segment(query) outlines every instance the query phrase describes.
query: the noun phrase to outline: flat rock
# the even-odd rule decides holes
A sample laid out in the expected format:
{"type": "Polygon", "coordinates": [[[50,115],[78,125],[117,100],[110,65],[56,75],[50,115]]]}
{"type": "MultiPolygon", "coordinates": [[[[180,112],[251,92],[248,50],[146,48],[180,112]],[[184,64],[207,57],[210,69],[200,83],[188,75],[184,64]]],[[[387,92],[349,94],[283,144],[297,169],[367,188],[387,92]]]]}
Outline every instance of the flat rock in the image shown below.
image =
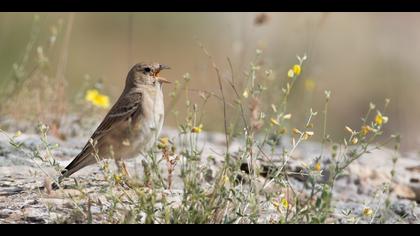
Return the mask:
{"type": "Polygon", "coordinates": [[[8,196],[17,194],[21,192],[22,190],[23,192],[23,188],[19,187],[1,187],[0,190],[0,196],[8,196]]]}
{"type": "Polygon", "coordinates": [[[404,199],[406,199],[420,201],[420,199],[417,199],[418,195],[414,192],[412,187],[411,186],[401,185],[396,185],[393,189],[393,190],[397,196],[398,197],[404,199]]]}

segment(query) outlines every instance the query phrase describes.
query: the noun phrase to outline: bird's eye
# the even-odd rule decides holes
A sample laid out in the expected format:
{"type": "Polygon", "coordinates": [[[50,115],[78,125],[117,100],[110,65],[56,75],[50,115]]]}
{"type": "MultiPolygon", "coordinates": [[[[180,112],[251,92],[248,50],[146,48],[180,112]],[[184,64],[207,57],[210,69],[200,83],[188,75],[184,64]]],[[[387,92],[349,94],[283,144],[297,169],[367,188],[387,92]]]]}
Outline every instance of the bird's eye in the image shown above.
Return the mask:
{"type": "Polygon", "coordinates": [[[143,69],[145,70],[144,71],[148,73],[152,70],[148,67],[147,67],[143,69]]]}

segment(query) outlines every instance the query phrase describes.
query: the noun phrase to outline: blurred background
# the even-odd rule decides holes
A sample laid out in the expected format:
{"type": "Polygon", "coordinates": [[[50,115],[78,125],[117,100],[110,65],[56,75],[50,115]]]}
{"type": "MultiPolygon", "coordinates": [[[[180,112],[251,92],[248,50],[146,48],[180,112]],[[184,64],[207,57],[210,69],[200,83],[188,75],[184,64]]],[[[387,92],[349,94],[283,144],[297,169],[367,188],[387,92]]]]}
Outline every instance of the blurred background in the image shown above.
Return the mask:
{"type": "MultiPolygon", "coordinates": [[[[59,100],[66,95],[72,110],[78,110],[77,96],[81,97],[88,86],[96,86],[109,96],[111,106],[122,90],[127,72],[135,62],[157,62],[169,65],[173,68],[161,74],[168,79],[182,81],[186,72],[191,75],[190,89],[204,90],[219,94],[216,74],[208,57],[200,46],[204,46],[221,71],[222,76],[229,77],[231,73],[227,57],[231,61],[235,78],[239,82],[245,77],[243,72],[249,70],[250,64],[255,58],[257,49],[262,50],[261,63],[265,70],[272,70],[271,80],[284,81],[291,66],[298,63],[296,56],[307,54],[308,60],[303,64],[302,75],[296,83],[289,108],[297,124],[302,124],[310,107],[321,112],[325,103],[324,90],[332,90],[332,98],[329,109],[328,126],[329,133],[338,140],[347,135],[344,126],[357,128],[371,101],[382,109],[385,98],[390,98],[391,102],[386,112],[389,122],[385,132],[402,134],[402,150],[418,152],[420,141],[419,129],[420,111],[419,74],[420,46],[419,13],[0,13],[0,73],[1,117],[11,116],[17,119],[36,119],[53,110],[43,107],[44,100],[59,100]],[[25,96],[15,97],[22,89],[43,91],[25,96]],[[52,80],[61,80],[63,86],[47,87],[52,80]],[[40,77],[32,83],[25,82],[23,78],[32,76],[40,77]],[[24,106],[39,108],[40,113],[34,114],[24,106]]],[[[213,98],[205,107],[206,113],[204,117],[205,130],[223,131],[222,102],[213,98]]],[[[172,96],[166,96],[166,104],[174,104],[166,111],[176,110],[183,111],[185,104],[182,99],[174,102],[172,96]]],[[[281,83],[271,91],[271,98],[281,97],[281,83]]],[[[175,117],[168,114],[166,126],[175,126],[175,117]]],[[[173,90],[173,84],[164,88],[167,95],[173,90]]],[[[230,100],[234,99],[233,92],[227,91],[230,100]]],[[[198,95],[190,99],[198,102],[198,95]]],[[[315,122],[321,123],[321,114],[315,122]]],[[[100,114],[106,113],[106,109],[101,109],[100,114]]],[[[268,104],[273,101],[261,101],[268,104]]]]}

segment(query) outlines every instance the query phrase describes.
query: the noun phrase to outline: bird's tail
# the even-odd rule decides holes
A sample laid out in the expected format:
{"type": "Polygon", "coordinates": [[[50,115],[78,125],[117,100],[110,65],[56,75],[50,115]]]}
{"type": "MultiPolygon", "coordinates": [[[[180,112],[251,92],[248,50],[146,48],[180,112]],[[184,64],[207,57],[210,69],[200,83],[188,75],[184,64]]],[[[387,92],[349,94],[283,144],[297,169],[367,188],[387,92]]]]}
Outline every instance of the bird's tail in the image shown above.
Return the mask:
{"type": "Polygon", "coordinates": [[[62,178],[64,178],[71,176],[74,173],[83,168],[89,165],[96,163],[96,158],[92,155],[91,148],[86,149],[88,150],[83,150],[79,155],[75,157],[73,161],[63,170],[61,174],[65,177],[62,178]]]}
{"type": "Polygon", "coordinates": [[[91,153],[88,148],[87,150],[84,150],[76,156],[72,162],[61,172],[61,176],[58,179],[58,185],[57,183],[53,183],[52,187],[53,189],[57,189],[60,187],[58,186],[62,181],[63,179],[69,177],[76,172],[85,167],[92,164],[96,163],[96,159],[92,155],[91,157],[91,153]]]}

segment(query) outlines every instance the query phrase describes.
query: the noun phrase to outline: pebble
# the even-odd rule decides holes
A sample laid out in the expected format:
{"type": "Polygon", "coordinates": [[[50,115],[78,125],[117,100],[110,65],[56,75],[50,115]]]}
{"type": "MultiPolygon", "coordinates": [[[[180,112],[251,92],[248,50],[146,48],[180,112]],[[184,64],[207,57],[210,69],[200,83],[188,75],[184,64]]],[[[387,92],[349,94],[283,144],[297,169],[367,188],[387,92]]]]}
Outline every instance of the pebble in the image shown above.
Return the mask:
{"type": "Polygon", "coordinates": [[[15,187],[14,186],[10,187],[1,187],[0,190],[0,196],[8,196],[17,194],[21,192],[22,190],[23,192],[23,188],[19,187],[15,187]]]}

